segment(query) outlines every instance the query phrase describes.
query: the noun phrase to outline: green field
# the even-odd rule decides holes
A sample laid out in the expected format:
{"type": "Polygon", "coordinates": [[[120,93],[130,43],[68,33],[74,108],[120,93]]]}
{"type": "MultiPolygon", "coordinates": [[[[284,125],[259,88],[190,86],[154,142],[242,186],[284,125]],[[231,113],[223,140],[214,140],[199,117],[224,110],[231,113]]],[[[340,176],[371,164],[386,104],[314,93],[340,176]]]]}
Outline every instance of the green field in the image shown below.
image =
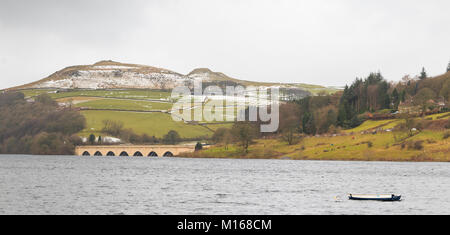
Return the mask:
{"type": "Polygon", "coordinates": [[[161,138],[171,130],[174,130],[178,132],[182,138],[194,138],[198,137],[211,136],[213,132],[199,125],[189,125],[182,122],[175,122],[170,115],[162,113],[139,113],[131,112],[109,111],[82,111],[82,114],[87,118],[87,128],[80,135],[87,136],[92,133],[99,133],[103,126],[103,120],[112,120],[124,122],[126,128],[131,128],[136,134],[146,134],[161,138]]]}
{"type": "Polygon", "coordinates": [[[220,128],[226,128],[230,129],[233,125],[233,123],[226,123],[224,124],[209,124],[205,125],[205,126],[214,131],[215,131],[220,128]]]}
{"type": "Polygon", "coordinates": [[[393,120],[389,119],[391,120],[383,120],[377,121],[369,120],[364,122],[364,123],[357,127],[352,129],[346,130],[342,131],[346,133],[350,133],[354,132],[355,133],[369,130],[377,128],[381,126],[387,125],[396,121],[397,120],[393,120]]]}
{"type": "Polygon", "coordinates": [[[427,118],[431,118],[432,120],[436,120],[444,118],[448,118],[446,119],[450,118],[450,112],[448,112],[446,113],[435,114],[433,115],[427,116],[427,118]]]}
{"type": "Polygon", "coordinates": [[[71,97],[100,97],[111,98],[134,99],[167,99],[171,96],[170,92],[163,91],[149,90],[82,90],[64,91],[55,93],[56,90],[44,89],[31,89],[29,90],[21,90],[27,97],[31,97],[39,95],[39,94],[48,93],[52,98],[57,99],[71,97]]]}
{"type": "MultiPolygon", "coordinates": [[[[342,131],[345,133],[359,133],[359,132],[372,130],[378,128],[383,128],[384,130],[391,129],[395,127],[400,124],[405,122],[404,119],[390,119],[386,120],[382,120],[376,121],[372,120],[368,120],[359,126],[355,128],[342,131]]],[[[425,119],[438,120],[439,118],[448,119],[450,118],[450,112],[446,112],[448,113],[443,113],[426,116],[425,119]]],[[[422,118],[417,118],[415,119],[419,120],[422,118]]]]}
{"type": "Polygon", "coordinates": [[[168,110],[172,108],[172,103],[154,102],[148,101],[132,100],[110,99],[100,99],[96,100],[79,103],[74,106],[79,107],[84,107],[94,109],[107,109],[122,110],[145,111],[155,111],[168,110]]]}
{"type": "Polygon", "coordinates": [[[42,94],[47,93],[55,92],[55,90],[47,89],[32,89],[28,90],[20,90],[20,92],[22,92],[25,96],[27,98],[34,97],[42,94]]]}
{"type": "Polygon", "coordinates": [[[32,89],[20,91],[28,97],[34,97],[40,94],[46,93],[59,102],[66,103],[71,102],[76,107],[103,110],[87,110],[82,112],[87,121],[87,127],[79,134],[86,137],[91,134],[102,135],[101,131],[104,120],[114,120],[124,122],[124,128],[129,128],[138,134],[146,134],[161,138],[171,130],[177,131],[182,138],[195,138],[210,137],[213,133],[211,129],[205,126],[191,124],[187,124],[183,122],[177,122],[173,121],[171,115],[163,112],[171,109],[173,104],[169,102],[157,102],[153,100],[166,100],[170,98],[171,92],[150,90],[82,90],[64,91],[55,93],[55,90],[47,89],[32,89]],[[141,113],[132,111],[157,111],[154,113],[141,113]],[[104,111],[103,109],[122,110],[124,111],[104,111]]]}
{"type": "MultiPolygon", "coordinates": [[[[147,135],[162,138],[169,130],[174,130],[178,132],[182,138],[194,138],[211,137],[214,131],[222,127],[230,128],[232,125],[231,123],[211,124],[201,125],[189,124],[182,122],[177,122],[173,121],[171,115],[167,113],[145,113],[121,111],[100,111],[90,110],[81,112],[86,117],[87,123],[87,127],[82,133],[82,135],[87,136],[92,133],[99,134],[103,126],[103,120],[108,120],[106,119],[121,121],[125,124],[125,128],[131,128],[135,132],[139,134],[149,134],[147,135]]],[[[77,104],[80,107],[87,107],[95,109],[112,109],[135,110],[149,111],[150,110],[167,110],[171,108],[171,104],[167,103],[160,103],[140,101],[121,100],[109,99],[105,100],[101,99],[77,104]]]]}

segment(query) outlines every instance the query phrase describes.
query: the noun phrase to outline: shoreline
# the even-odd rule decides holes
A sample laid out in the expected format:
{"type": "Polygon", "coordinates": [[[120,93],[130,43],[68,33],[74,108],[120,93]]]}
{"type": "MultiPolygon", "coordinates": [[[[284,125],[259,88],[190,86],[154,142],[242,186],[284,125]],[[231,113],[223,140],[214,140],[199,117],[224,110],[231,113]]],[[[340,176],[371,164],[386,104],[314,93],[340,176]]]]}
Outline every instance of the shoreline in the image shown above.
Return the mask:
{"type": "Polygon", "coordinates": [[[43,155],[21,154],[0,154],[0,157],[5,156],[14,156],[35,157],[39,156],[60,157],[72,157],[100,159],[206,159],[229,160],[267,160],[290,161],[311,161],[345,162],[381,162],[390,163],[388,162],[397,163],[450,163],[450,161],[428,160],[394,160],[376,159],[372,160],[352,159],[337,159],[339,158],[331,159],[314,159],[306,158],[302,159],[298,158],[297,159],[289,158],[276,158],[250,157],[235,157],[231,158],[221,157],[193,157],[185,156],[163,157],[135,157],[131,156],[125,157],[116,156],[112,157],[108,156],[89,156],[67,155],[43,155]]]}
{"type": "Polygon", "coordinates": [[[341,158],[341,159],[337,158],[331,159],[322,159],[302,158],[304,159],[296,158],[265,158],[259,157],[261,158],[255,157],[250,158],[246,157],[235,157],[231,158],[221,157],[196,157],[182,156],[180,157],[175,157],[173,158],[188,159],[212,159],[235,160],[269,160],[292,161],[321,161],[344,162],[382,162],[405,163],[450,163],[450,160],[446,161],[438,160],[397,160],[375,159],[371,160],[353,159],[345,159],[341,158]]]}

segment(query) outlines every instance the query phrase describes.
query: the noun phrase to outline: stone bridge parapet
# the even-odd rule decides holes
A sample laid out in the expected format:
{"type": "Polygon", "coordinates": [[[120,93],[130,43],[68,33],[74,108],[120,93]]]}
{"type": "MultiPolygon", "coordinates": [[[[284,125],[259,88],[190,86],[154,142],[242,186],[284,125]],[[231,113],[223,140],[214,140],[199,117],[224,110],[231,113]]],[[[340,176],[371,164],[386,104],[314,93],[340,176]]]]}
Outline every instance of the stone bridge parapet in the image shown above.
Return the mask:
{"type": "Polygon", "coordinates": [[[79,156],[124,156],[147,157],[170,157],[177,156],[182,153],[191,153],[195,151],[195,146],[185,145],[108,145],[104,145],[102,146],[78,146],[75,150],[75,154],[79,156]]]}

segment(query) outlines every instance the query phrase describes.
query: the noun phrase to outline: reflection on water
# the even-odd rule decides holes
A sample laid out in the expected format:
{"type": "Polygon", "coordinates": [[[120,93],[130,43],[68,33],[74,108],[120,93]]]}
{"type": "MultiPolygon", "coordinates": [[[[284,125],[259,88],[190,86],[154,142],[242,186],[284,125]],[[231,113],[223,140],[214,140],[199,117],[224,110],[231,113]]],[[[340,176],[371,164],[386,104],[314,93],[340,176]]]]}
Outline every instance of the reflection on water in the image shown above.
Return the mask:
{"type": "Polygon", "coordinates": [[[256,160],[176,159],[97,157],[47,156],[17,156],[1,155],[0,160],[0,214],[446,214],[450,213],[450,165],[446,163],[417,163],[298,161],[256,160]],[[388,193],[403,194],[403,202],[363,202],[346,200],[346,193],[388,193]]]}

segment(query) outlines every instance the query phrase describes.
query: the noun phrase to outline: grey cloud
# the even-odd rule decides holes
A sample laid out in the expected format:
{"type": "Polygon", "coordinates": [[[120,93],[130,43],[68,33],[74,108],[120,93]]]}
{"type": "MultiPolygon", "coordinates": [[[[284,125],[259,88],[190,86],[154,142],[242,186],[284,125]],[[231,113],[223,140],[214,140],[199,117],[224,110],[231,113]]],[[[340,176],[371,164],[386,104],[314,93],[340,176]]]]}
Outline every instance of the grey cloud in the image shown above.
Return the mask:
{"type": "Polygon", "coordinates": [[[42,78],[63,67],[75,64],[87,64],[103,59],[112,59],[120,61],[153,65],[185,73],[197,67],[208,67],[241,79],[265,81],[299,82],[328,85],[343,85],[350,82],[356,77],[364,76],[373,71],[381,70],[388,79],[399,80],[404,74],[417,74],[424,65],[431,74],[436,75],[443,72],[450,57],[450,31],[447,27],[450,23],[450,2],[446,0],[399,0],[395,1],[323,0],[248,0],[244,1],[230,0],[89,0],[76,1],[60,0],[0,0],[0,68],[2,75],[0,89],[29,82],[42,78]]]}
{"type": "Polygon", "coordinates": [[[68,0],[41,0],[37,1],[29,0],[2,0],[0,10],[0,20],[6,28],[21,29],[31,29],[34,31],[38,30],[43,33],[55,33],[67,38],[82,40],[89,40],[88,43],[96,40],[105,42],[109,41],[104,39],[113,40],[134,27],[145,19],[140,18],[140,4],[146,4],[146,1],[95,0],[84,0],[80,1],[68,0]]]}

